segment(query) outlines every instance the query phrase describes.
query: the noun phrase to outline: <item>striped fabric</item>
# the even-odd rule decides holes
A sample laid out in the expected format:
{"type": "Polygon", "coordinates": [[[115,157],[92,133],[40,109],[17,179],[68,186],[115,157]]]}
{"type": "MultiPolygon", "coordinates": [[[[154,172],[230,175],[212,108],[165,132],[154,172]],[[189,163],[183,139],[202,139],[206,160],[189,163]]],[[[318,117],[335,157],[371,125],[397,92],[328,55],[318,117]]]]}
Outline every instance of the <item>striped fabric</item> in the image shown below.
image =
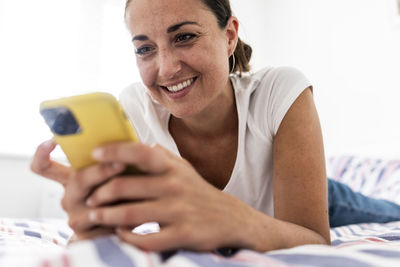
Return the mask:
{"type": "MultiPolygon", "coordinates": [[[[66,225],[65,221],[58,220],[0,219],[0,267],[86,267],[90,266],[101,267],[127,267],[146,266],[198,267],[202,266],[213,267],[226,266],[230,267],[281,266],[353,266],[357,267],[374,266],[400,266],[400,221],[383,224],[372,223],[344,226],[331,229],[332,246],[318,245],[306,245],[293,248],[273,251],[266,253],[259,253],[247,250],[241,250],[229,257],[225,257],[218,253],[197,253],[186,251],[178,251],[168,256],[145,252],[120,241],[114,236],[103,237],[94,240],[75,242],[66,248],[67,241],[72,232],[66,225]]],[[[400,161],[362,158],[351,156],[332,157],[328,161],[328,171],[329,177],[347,184],[355,190],[371,196],[392,200],[400,203],[400,161]]]]}
{"type": "Polygon", "coordinates": [[[29,266],[45,266],[45,259],[50,255],[63,255],[66,251],[67,242],[72,233],[64,221],[58,220],[45,220],[17,219],[4,218],[0,220],[0,267],[29,266]]]}
{"type": "Polygon", "coordinates": [[[274,251],[267,253],[258,253],[247,250],[241,250],[229,258],[215,253],[197,253],[180,250],[163,262],[161,255],[141,251],[127,244],[122,243],[115,237],[104,237],[89,241],[85,241],[72,244],[67,251],[50,254],[38,266],[51,266],[76,267],[97,266],[101,267],[112,266],[118,267],[151,266],[198,267],[202,266],[213,267],[232,266],[230,267],[271,266],[350,266],[354,267],[377,266],[400,266],[400,222],[384,224],[368,224],[354,225],[336,228],[331,230],[332,246],[316,245],[306,245],[288,249],[274,251]]]}
{"type": "Polygon", "coordinates": [[[327,164],[327,171],[328,175],[331,179],[339,181],[348,185],[354,190],[369,196],[393,201],[400,204],[400,160],[389,160],[368,158],[353,156],[338,156],[329,158],[327,164]]]}

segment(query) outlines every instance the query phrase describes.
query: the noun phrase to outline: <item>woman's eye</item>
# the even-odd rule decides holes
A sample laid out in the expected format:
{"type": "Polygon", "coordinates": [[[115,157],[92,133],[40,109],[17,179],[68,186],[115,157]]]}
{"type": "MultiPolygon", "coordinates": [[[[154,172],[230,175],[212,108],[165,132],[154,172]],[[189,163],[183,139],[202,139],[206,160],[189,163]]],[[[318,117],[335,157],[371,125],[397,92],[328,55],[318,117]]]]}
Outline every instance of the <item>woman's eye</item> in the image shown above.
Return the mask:
{"type": "Polygon", "coordinates": [[[149,46],[146,46],[138,48],[135,50],[135,54],[139,55],[140,56],[146,55],[147,54],[153,51],[154,49],[154,48],[149,46]]]}
{"type": "Polygon", "coordinates": [[[195,38],[197,36],[194,34],[180,34],[176,36],[176,42],[186,42],[191,40],[195,38]]]}

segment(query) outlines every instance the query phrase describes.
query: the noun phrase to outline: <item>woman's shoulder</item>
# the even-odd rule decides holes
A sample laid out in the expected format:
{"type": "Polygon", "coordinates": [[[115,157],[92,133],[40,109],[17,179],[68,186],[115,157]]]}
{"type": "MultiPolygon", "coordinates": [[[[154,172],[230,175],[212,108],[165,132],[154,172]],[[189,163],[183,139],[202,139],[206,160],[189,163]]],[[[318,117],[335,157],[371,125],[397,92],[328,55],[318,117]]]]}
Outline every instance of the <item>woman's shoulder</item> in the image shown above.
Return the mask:
{"type": "Polygon", "coordinates": [[[140,83],[134,83],[125,88],[119,95],[119,101],[121,105],[128,117],[134,124],[135,126],[143,124],[141,119],[146,112],[148,108],[149,102],[145,87],[140,83]]]}
{"type": "Polygon", "coordinates": [[[123,89],[119,96],[119,100],[124,109],[130,112],[138,113],[144,113],[148,109],[154,104],[152,99],[147,90],[143,84],[138,82],[139,83],[134,83],[123,89]]]}
{"type": "Polygon", "coordinates": [[[240,90],[244,89],[252,91],[260,87],[266,88],[270,88],[284,86],[289,83],[295,83],[299,81],[303,81],[307,79],[303,73],[295,67],[285,66],[281,66],[277,67],[265,67],[257,71],[243,74],[241,76],[237,75],[232,75],[231,79],[237,89],[240,90]]]}
{"type": "Polygon", "coordinates": [[[275,85],[280,82],[289,81],[295,81],[302,80],[306,79],[305,75],[298,69],[294,67],[288,66],[281,66],[277,67],[266,67],[258,71],[253,74],[254,78],[253,79],[257,80],[260,82],[270,84],[275,84],[275,85]]]}
{"type": "Polygon", "coordinates": [[[146,91],[144,86],[140,83],[134,83],[130,85],[123,89],[119,96],[119,99],[121,103],[125,103],[140,102],[146,97],[146,91]]]}
{"type": "Polygon", "coordinates": [[[155,104],[146,89],[144,85],[140,83],[134,83],[125,88],[119,95],[119,100],[124,111],[130,121],[133,125],[137,132],[138,136],[141,141],[145,143],[149,143],[154,142],[154,138],[152,138],[152,133],[151,124],[157,122],[153,117],[158,115],[154,113],[154,106],[155,104]]]}

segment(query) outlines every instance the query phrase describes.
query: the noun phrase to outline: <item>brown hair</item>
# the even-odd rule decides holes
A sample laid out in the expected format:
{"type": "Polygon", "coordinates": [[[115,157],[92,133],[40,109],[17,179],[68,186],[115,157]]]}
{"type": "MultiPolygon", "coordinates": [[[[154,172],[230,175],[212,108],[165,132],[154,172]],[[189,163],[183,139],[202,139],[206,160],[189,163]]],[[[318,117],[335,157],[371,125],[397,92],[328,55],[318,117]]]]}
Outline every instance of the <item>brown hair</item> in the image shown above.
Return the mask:
{"type": "MultiPolygon", "coordinates": [[[[229,64],[230,72],[239,72],[239,74],[250,71],[249,61],[250,61],[252,53],[252,48],[247,44],[238,38],[238,42],[233,55],[235,58],[235,64],[233,67],[233,60],[231,56],[229,59],[229,64]]],[[[231,8],[229,0],[201,0],[205,6],[206,6],[213,12],[217,19],[219,27],[223,30],[227,25],[227,23],[232,14],[231,8]]],[[[127,0],[126,2],[125,11],[129,4],[133,0],[127,0]]]]}

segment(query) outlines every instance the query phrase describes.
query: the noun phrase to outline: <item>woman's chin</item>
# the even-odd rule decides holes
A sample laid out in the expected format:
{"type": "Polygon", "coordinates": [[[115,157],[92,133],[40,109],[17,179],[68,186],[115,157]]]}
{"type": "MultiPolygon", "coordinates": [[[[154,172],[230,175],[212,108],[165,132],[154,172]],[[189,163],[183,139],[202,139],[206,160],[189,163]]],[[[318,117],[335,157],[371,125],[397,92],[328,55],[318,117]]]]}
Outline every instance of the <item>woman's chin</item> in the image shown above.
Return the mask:
{"type": "Polygon", "coordinates": [[[192,110],[173,110],[171,111],[170,109],[170,112],[173,116],[177,118],[182,119],[193,117],[193,116],[197,113],[192,110]]]}

